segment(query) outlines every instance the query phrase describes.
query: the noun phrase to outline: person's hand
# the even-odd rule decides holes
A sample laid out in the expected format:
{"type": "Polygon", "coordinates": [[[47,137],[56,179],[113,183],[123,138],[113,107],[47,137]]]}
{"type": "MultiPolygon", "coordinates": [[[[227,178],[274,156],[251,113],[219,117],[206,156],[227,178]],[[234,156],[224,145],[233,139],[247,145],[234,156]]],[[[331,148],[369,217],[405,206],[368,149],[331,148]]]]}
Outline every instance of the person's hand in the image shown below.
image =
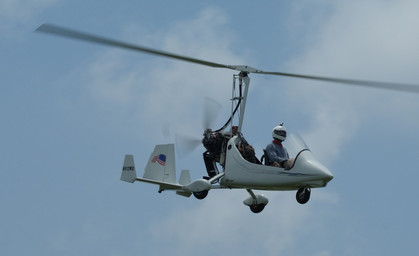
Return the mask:
{"type": "Polygon", "coordinates": [[[274,162],[271,166],[277,167],[281,167],[281,164],[277,162],[274,162]]]}

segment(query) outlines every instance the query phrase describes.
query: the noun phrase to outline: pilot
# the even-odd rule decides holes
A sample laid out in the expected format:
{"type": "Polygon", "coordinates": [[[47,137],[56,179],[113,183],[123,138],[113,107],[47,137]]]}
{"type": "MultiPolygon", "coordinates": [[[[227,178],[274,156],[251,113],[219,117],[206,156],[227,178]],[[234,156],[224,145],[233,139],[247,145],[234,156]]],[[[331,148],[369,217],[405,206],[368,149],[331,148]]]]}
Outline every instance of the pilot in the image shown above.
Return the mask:
{"type": "Polygon", "coordinates": [[[293,165],[294,159],[289,159],[288,153],[286,149],[282,144],[282,143],[286,138],[287,133],[285,128],[282,123],[281,125],[274,127],[272,131],[273,140],[272,143],[268,144],[266,148],[266,155],[267,165],[284,168],[286,170],[291,169],[293,165]]]}

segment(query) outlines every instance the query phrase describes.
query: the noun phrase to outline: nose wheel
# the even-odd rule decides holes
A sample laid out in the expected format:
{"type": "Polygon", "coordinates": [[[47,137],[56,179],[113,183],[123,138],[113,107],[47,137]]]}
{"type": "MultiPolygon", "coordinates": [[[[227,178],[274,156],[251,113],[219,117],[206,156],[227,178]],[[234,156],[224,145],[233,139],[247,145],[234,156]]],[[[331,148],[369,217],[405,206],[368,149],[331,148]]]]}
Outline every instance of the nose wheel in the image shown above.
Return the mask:
{"type": "Polygon", "coordinates": [[[303,204],[307,203],[309,201],[311,193],[311,189],[309,188],[301,188],[297,191],[296,195],[296,199],[298,203],[303,204]]]}
{"type": "Polygon", "coordinates": [[[242,202],[246,205],[249,206],[250,210],[254,213],[260,213],[265,207],[268,203],[269,201],[265,196],[261,195],[255,195],[251,189],[246,189],[251,196],[242,202]]]}
{"type": "Polygon", "coordinates": [[[254,213],[260,213],[264,209],[266,205],[264,204],[253,204],[249,206],[251,211],[254,213]]]}

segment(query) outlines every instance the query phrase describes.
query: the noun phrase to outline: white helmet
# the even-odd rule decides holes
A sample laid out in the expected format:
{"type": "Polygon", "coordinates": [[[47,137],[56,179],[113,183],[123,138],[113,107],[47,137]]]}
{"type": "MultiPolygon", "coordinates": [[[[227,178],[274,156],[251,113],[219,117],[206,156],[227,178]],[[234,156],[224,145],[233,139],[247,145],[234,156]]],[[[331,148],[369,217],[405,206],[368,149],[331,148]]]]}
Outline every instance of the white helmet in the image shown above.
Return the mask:
{"type": "Polygon", "coordinates": [[[286,139],[286,128],[285,128],[282,123],[281,125],[277,126],[273,128],[272,133],[273,138],[278,140],[283,141],[286,139]]]}

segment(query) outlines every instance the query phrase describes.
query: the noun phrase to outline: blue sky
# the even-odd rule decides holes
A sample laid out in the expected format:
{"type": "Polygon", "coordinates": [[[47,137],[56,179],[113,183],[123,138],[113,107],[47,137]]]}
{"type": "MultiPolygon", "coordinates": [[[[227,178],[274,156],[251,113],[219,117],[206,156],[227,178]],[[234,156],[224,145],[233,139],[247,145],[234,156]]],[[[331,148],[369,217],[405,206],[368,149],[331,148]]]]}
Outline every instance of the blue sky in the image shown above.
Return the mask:
{"type": "MultiPolygon", "coordinates": [[[[271,138],[271,128],[284,121],[289,131],[301,133],[317,158],[331,170],[335,177],[327,188],[313,190],[309,203],[300,206],[295,200],[295,192],[262,192],[271,200],[262,213],[254,214],[241,202],[249,196],[245,190],[211,191],[205,200],[180,197],[171,192],[157,193],[157,187],[141,183],[129,184],[119,180],[124,154],[134,154],[138,172],[142,170],[155,144],[174,143],[176,134],[201,135],[202,99],[207,96],[215,99],[224,106],[216,127],[221,126],[228,113],[233,71],[220,70],[117,49],[59,38],[32,32],[42,23],[49,22],[146,46],[226,64],[245,64],[265,70],[419,84],[418,1],[295,1],[288,3],[269,1],[246,1],[238,3],[191,1],[120,1],[0,0],[0,105],[0,198],[1,208],[0,229],[0,255],[161,255],[167,253],[191,255],[235,254],[240,255],[399,255],[419,252],[417,241],[419,226],[416,181],[419,177],[417,163],[419,152],[419,95],[267,76],[253,75],[243,130],[248,141],[255,146],[258,156],[271,138]]],[[[194,179],[205,173],[200,149],[187,156],[177,158],[177,169],[189,168],[194,179]]]]}

